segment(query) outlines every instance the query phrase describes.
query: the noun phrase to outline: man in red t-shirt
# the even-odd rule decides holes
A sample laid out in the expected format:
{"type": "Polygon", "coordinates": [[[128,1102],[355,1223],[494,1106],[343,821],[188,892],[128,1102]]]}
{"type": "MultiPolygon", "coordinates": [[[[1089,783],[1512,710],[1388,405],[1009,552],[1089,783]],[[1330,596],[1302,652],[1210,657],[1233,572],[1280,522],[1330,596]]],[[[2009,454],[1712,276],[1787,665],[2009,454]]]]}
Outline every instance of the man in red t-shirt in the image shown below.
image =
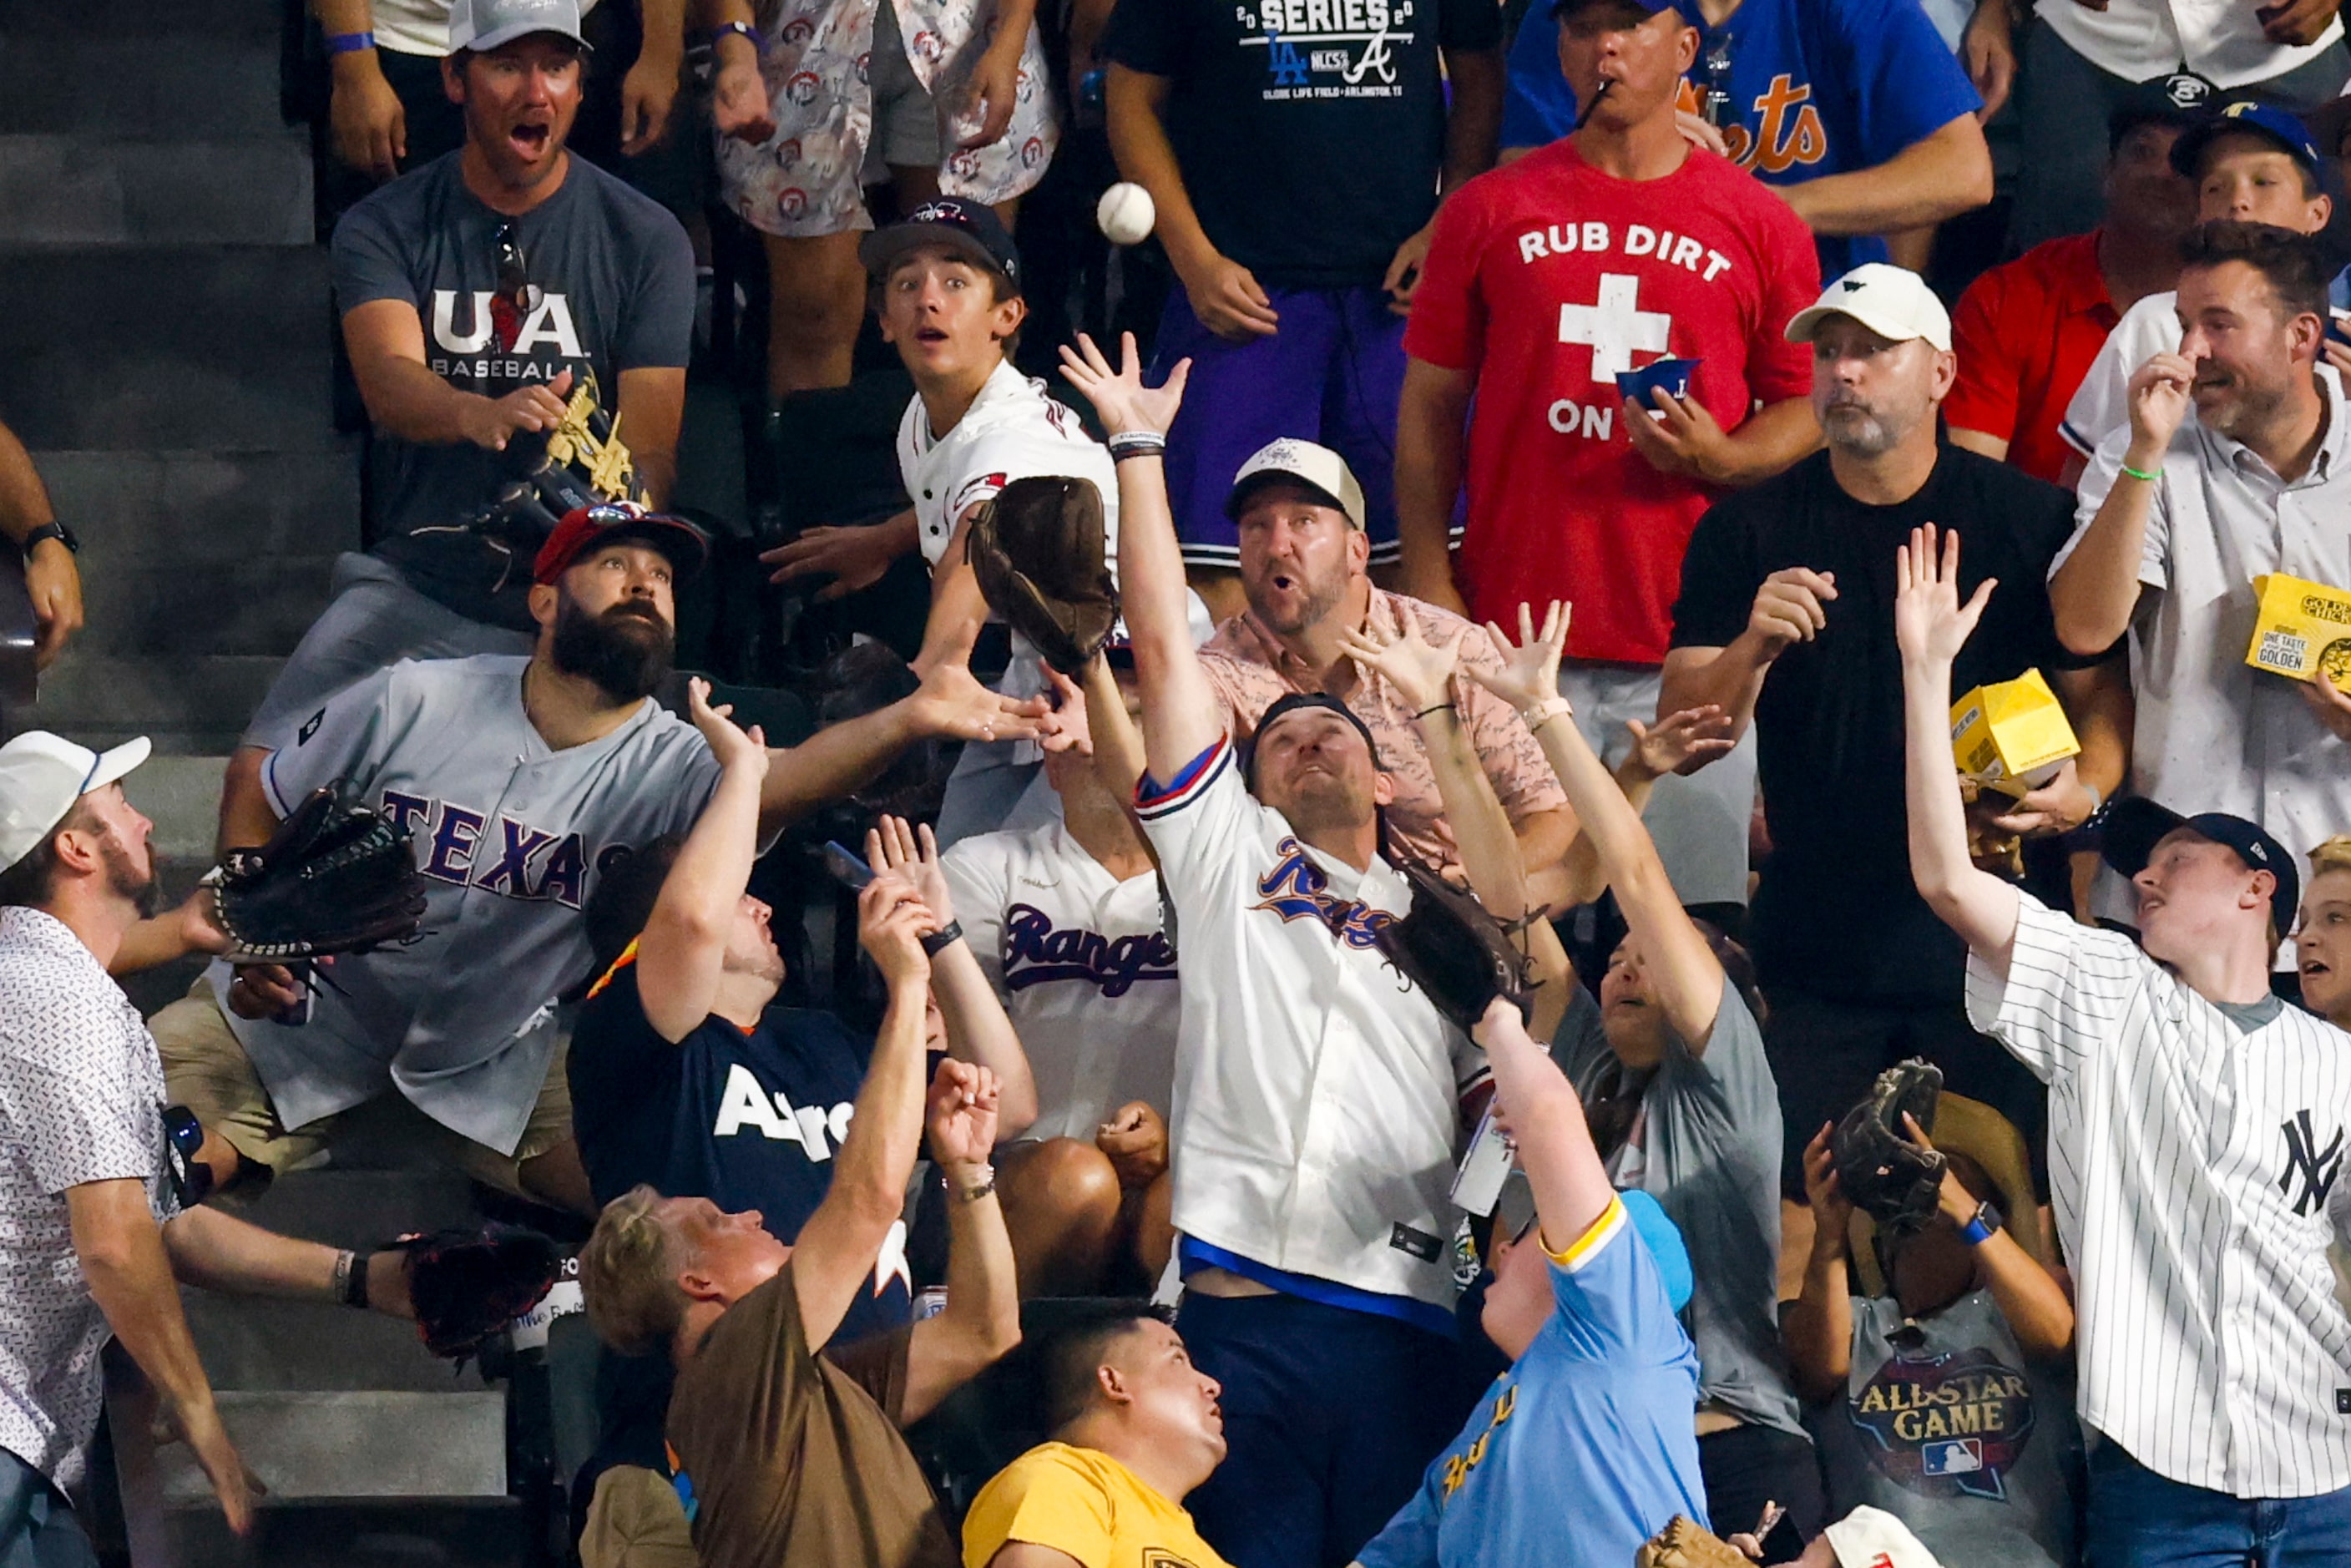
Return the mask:
{"type": "Polygon", "coordinates": [[[2191,76],[2171,76],[2139,85],[2110,116],[2105,223],[2096,230],[2048,241],[1980,277],[1963,294],[1952,317],[1959,378],[1943,407],[1952,443],[2057,483],[2073,452],[2058,432],[2067,406],[2122,313],[2141,298],[2170,288],[2179,268],[2179,243],[2196,218],[2195,185],[2170,166],[2171,143],[2205,111],[2206,83],[2191,76]]]}
{"type": "MultiPolygon", "coordinates": [[[[1817,445],[1808,357],[1781,329],[1818,292],[1817,259],[1810,233],[1785,203],[1724,158],[1690,145],[1676,125],[1676,94],[1699,35],[1668,0],[1557,0],[1561,63],[1584,120],[1573,134],[1465,185],[1442,206],[1405,340],[1408,359],[1397,440],[1396,491],[1406,593],[1511,625],[1519,604],[1568,599],[1574,611],[1561,685],[1593,747],[1623,749],[1625,719],[1653,720],[1684,550],[1698,519],[1724,486],[1751,484],[1778,472],[1817,445]],[[1685,397],[1660,391],[1636,407],[1616,378],[1669,357],[1695,361],[1685,397]],[[1447,537],[1467,472],[1468,507],[1457,580],[1447,537]]],[[[1749,745],[1693,778],[1659,780],[1646,819],[1684,903],[1744,903],[1754,760],[1749,745]]]]}

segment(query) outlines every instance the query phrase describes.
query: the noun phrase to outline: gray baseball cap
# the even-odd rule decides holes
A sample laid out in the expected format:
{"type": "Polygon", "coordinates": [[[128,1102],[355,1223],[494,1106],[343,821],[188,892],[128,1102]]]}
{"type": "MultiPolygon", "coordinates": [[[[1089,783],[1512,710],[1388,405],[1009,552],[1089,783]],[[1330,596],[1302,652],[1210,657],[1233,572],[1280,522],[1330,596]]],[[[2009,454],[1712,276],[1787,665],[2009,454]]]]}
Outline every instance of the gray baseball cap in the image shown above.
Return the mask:
{"type": "Polygon", "coordinates": [[[449,45],[452,53],[461,50],[487,52],[535,33],[551,33],[571,40],[584,49],[590,48],[581,33],[581,6],[578,0],[455,0],[450,11],[449,45]]]}

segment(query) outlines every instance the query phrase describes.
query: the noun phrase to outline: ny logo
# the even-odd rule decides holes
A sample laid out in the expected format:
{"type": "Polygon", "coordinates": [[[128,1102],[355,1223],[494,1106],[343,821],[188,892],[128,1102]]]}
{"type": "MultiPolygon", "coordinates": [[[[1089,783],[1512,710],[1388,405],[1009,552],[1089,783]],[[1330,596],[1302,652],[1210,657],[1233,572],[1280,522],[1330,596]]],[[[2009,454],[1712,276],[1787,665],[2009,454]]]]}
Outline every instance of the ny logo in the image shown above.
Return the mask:
{"type": "Polygon", "coordinates": [[[2345,1133],[2339,1127],[2331,1142],[2322,1150],[2317,1147],[2310,1110],[2304,1109],[2281,1126],[2287,1144],[2287,1165],[2276,1185],[2282,1196],[2290,1192],[2298,1177],[2302,1189],[2294,1205],[2294,1213],[2299,1217],[2322,1209],[2341,1167],[2345,1133]]]}

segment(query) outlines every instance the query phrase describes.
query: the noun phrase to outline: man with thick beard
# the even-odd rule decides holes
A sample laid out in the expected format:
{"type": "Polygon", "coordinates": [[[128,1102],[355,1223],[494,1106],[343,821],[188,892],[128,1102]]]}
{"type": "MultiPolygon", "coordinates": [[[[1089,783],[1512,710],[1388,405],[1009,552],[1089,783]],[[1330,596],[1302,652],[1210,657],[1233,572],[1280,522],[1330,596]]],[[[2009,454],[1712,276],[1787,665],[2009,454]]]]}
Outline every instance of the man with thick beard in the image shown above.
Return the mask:
{"type": "MultiPolygon", "coordinates": [[[[276,967],[214,964],[192,992],[152,1020],[173,1098],[196,1111],[206,1134],[200,1155],[222,1188],[255,1187],[322,1147],[340,1113],[396,1089],[420,1134],[467,1174],[508,1191],[591,1215],[595,1209],[572,1135],[555,1001],[589,978],[590,947],[580,914],[611,851],[689,829],[716,786],[721,768],[695,728],[649,699],[671,668],[674,583],[701,567],[707,546],[690,523],[611,505],[570,513],[537,556],[529,604],[539,637],[532,655],[401,663],[346,687],[278,738],[258,775],[262,800],[231,796],[224,814],[228,844],[259,844],[310,789],[336,781],[409,828],[431,894],[420,939],[335,961],[329,986],[276,967]]],[[[773,754],[758,798],[762,842],[795,815],[854,789],[918,736],[982,738],[1031,733],[1029,719],[950,664],[905,700],[773,754]]]]}
{"type": "Polygon", "coordinates": [[[1917,274],[1879,263],[1849,271],[1785,326],[1789,340],[1811,345],[1813,404],[1828,449],[1714,507],[1699,523],[1685,562],[1663,685],[1667,708],[1719,704],[1741,732],[1753,726],[1771,849],[1753,904],[1752,950],[1769,1009],[1763,1035],[1783,1111],[1783,1195],[1802,1197],[1802,1147],[1825,1121],[1861,1099],[1880,1070],[1911,1055],[1936,1061],[1955,1090],[1993,1104],[2037,1145],[2042,1099],[2038,1083],[1968,1023],[1962,1006],[1963,948],[1905,877],[1901,690],[1891,620],[1893,549],[1928,520],[1966,535],[1970,589],[1988,576],[2025,590],[2002,592],[1958,672],[1959,692],[2041,668],[2067,706],[2085,749],[2021,801],[1989,790],[1982,812],[2001,834],[2053,834],[2079,825],[2121,781],[2120,669],[2060,645],[2046,595],[2032,591],[2070,532],[2071,499],[2062,489],[1950,444],[1938,429],[1938,410],[1957,376],[1948,313],[1917,274]]]}

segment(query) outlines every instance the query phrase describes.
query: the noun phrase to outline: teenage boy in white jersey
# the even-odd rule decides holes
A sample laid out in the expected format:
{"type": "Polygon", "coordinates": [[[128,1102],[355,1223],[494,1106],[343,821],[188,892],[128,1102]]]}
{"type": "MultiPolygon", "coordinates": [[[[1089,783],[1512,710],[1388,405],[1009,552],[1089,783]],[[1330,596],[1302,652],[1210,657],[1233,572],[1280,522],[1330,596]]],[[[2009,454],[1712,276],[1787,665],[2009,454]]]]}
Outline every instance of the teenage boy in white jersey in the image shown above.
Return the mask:
{"type": "MultiPolygon", "coordinates": [[[[1381,809],[1395,792],[1363,721],[1325,693],[1285,695],[1261,716],[1247,760],[1237,758],[1186,622],[1184,571],[1158,460],[1189,366],[1178,363],[1162,388],[1144,387],[1131,336],[1115,372],[1090,340],[1064,352],[1065,372],[1112,431],[1126,520],[1120,545],[1124,608],[1135,657],[1147,770],[1136,805],[1173,904],[1182,1010],[1172,1121],[1177,1260],[1186,1287],[1177,1325],[1200,1368],[1220,1383],[1230,1456],[1190,1502],[1204,1538],[1238,1568],[1310,1568],[1347,1562],[1405,1500],[1463,1412],[1451,1392],[1453,1180],[1465,1096],[1474,1106],[1488,1085],[1483,1054],[1379,954],[1376,933],[1409,908],[1409,883],[1382,854],[1381,809]]],[[[1504,921],[1525,913],[1524,873],[1510,823],[1447,704],[1421,717],[1470,885],[1504,921]]]]}
{"type": "MultiPolygon", "coordinates": [[[[778,566],[775,581],[829,572],[841,591],[870,586],[897,556],[918,549],[932,572],[932,607],[915,670],[967,660],[988,612],[965,556],[965,531],[977,510],[1015,478],[1061,475],[1089,481],[1102,493],[1108,549],[1115,554],[1118,522],[1116,486],[1108,453],[1084,432],[1077,416],[1009,361],[1026,312],[1019,253],[992,208],[980,203],[943,196],[918,206],[900,222],[869,234],[860,246],[884,339],[895,347],[917,390],[901,423],[896,449],[911,509],[873,527],[813,529],[763,559],[778,566]]],[[[1002,826],[1035,779],[1040,755],[1033,744],[967,747],[949,787],[936,831],[942,845],[1002,826]]],[[[1020,643],[1001,689],[1028,697],[1044,689],[1034,652],[1020,643]]]]}
{"type": "Polygon", "coordinates": [[[2336,1301],[2327,1249],[2351,1221],[2351,1184],[2339,1179],[2351,1105],[2351,1035],[2285,1005],[2271,991],[2270,959],[2294,915],[2296,876],[2289,852],[2252,822],[2218,812],[2182,818],[2144,799],[2116,803],[2102,852],[2134,883],[2142,945],[2059,915],[1971,862],[1948,731],[1951,664],[1996,585],[1959,602],[1959,542],[1927,527],[1899,553],[1896,616],[1906,687],[1909,853],[1921,897],[1968,942],[1970,1018],[2049,1084],[2052,1195],[2060,1239],[2078,1282],[2081,1419],[2105,1437],[2092,1455],[2086,1536],[2097,1568],[2253,1562],[2273,1568],[2351,1560],[2351,1322],[2336,1301]]]}

